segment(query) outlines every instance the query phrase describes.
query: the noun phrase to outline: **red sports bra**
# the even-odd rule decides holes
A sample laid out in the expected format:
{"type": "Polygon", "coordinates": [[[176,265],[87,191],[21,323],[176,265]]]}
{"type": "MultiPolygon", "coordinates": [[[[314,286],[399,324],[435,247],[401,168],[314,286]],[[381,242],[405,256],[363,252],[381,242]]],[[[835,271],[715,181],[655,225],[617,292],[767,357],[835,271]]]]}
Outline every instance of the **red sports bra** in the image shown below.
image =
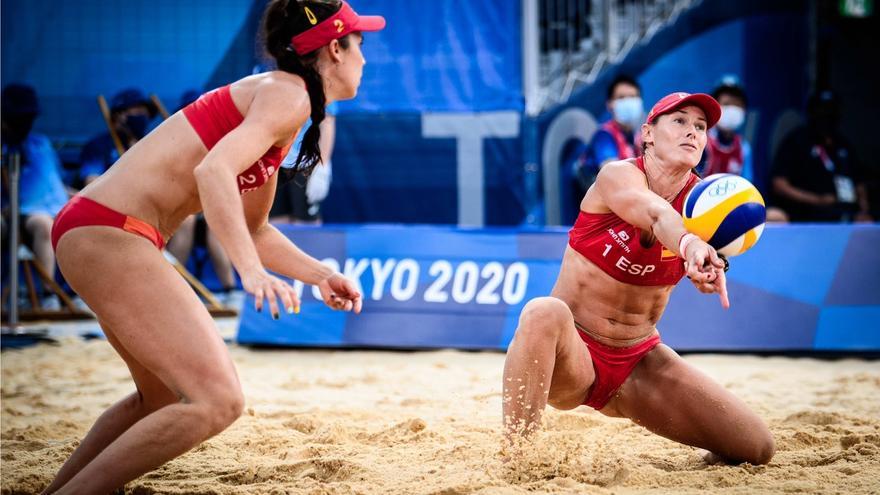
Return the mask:
{"type": "MultiPolygon", "coordinates": [[[[198,99],[183,109],[183,113],[209,151],[229,132],[240,124],[245,119],[233,102],[230,91],[231,86],[227,85],[204,94],[198,99]]],[[[239,190],[241,194],[254,190],[266,183],[269,179],[279,168],[290,147],[290,145],[283,148],[273,146],[255,163],[239,174],[237,178],[239,190]]]]}
{"type": "MultiPolygon", "coordinates": [[[[614,213],[597,214],[581,211],[573,227],[569,233],[569,244],[572,248],[599,267],[606,273],[621,282],[641,286],[660,286],[675,285],[686,273],[681,259],[653,237],[649,231],[644,231],[624,221],[614,213]]],[[[680,213],[687,193],[701,179],[692,173],[687,183],[670,204],[680,213]]],[[[635,163],[639,170],[644,173],[643,157],[638,157],[635,163]]]]}

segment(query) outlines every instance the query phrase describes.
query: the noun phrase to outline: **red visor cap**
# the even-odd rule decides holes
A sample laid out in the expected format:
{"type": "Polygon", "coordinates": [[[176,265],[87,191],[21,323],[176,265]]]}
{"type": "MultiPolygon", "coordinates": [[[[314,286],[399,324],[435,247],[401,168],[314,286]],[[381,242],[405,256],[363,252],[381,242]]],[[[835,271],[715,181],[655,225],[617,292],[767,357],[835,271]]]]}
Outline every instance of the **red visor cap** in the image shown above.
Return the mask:
{"type": "Polygon", "coordinates": [[[701,108],[706,115],[708,128],[712,128],[718,121],[721,115],[721,108],[718,102],[710,95],[701,93],[693,94],[682,92],[676,92],[668,95],[659,100],[653,107],[649,113],[646,120],[647,123],[653,124],[659,116],[670,113],[683,107],[692,105],[701,108]]]}
{"type": "Polygon", "coordinates": [[[382,30],[387,25],[383,16],[360,16],[352,9],[348,3],[343,1],[341,9],[336,13],[313,27],[293,37],[291,43],[298,55],[304,55],[330,43],[332,40],[341,38],[352,32],[365,32],[382,30]]]}

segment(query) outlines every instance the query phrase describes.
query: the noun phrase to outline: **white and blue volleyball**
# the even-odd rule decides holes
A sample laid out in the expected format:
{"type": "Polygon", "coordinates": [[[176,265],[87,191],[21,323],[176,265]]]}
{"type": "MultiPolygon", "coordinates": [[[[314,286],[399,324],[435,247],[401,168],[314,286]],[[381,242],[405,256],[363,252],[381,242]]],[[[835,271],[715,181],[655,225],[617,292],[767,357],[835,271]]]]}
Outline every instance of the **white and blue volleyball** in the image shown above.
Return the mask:
{"type": "Polygon", "coordinates": [[[757,188],[749,181],[737,175],[731,174],[715,174],[706,178],[695,186],[687,195],[682,212],[685,228],[711,245],[720,253],[726,256],[735,256],[745,252],[756,244],[763,231],[766,218],[766,212],[764,200],[757,188]]]}

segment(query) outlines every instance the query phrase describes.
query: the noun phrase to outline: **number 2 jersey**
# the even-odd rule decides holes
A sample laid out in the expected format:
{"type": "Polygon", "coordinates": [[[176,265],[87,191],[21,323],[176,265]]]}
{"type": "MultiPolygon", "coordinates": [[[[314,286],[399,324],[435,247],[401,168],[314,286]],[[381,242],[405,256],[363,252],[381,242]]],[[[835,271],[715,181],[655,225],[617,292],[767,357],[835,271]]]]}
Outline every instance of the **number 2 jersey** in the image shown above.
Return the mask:
{"type": "MultiPolygon", "coordinates": [[[[670,250],[666,249],[650,231],[644,231],[624,221],[613,212],[601,214],[581,211],[569,235],[569,245],[575,250],[618,281],[629,284],[644,286],[660,286],[675,285],[686,273],[681,259],[670,250]]],[[[671,202],[674,209],[681,213],[685,197],[694,185],[701,179],[692,173],[686,185],[671,202]]],[[[637,157],[634,165],[644,174],[644,162],[642,157],[637,157]]]]}
{"type": "MultiPolygon", "coordinates": [[[[244,118],[235,105],[230,92],[230,84],[204,94],[198,99],[183,109],[183,113],[208,150],[212,149],[224,136],[242,123],[244,118]]],[[[254,190],[265,184],[273,174],[279,170],[282,160],[288,152],[290,144],[283,148],[275,146],[270,147],[260,159],[238,175],[237,180],[238,187],[241,194],[254,190]]]]}

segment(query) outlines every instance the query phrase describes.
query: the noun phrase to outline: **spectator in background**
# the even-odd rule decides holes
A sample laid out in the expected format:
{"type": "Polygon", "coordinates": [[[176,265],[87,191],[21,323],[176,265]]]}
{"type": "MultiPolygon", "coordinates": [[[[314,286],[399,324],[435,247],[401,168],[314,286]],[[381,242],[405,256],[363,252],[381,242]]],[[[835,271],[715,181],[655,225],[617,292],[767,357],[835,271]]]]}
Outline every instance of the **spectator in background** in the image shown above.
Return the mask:
{"type": "Polygon", "coordinates": [[[838,100],[832,91],[824,90],[813,94],[809,99],[807,107],[807,124],[792,131],[780,145],[775,158],[772,174],[772,184],[777,204],[796,222],[872,221],[866,188],[862,180],[858,163],[849,142],[839,133],[838,126],[840,111],[838,100]]]}
{"type": "Polygon", "coordinates": [[[722,107],[722,115],[716,126],[708,131],[704,168],[701,175],[706,176],[719,173],[729,173],[739,175],[751,181],[753,180],[752,155],[750,144],[739,131],[745,121],[747,105],[747,96],[738,78],[733,75],[725,75],[719,82],[711,94],[722,107]]]}
{"type": "MultiPolygon", "coordinates": [[[[125,149],[129,149],[146,134],[151,121],[156,115],[158,110],[154,103],[138,88],[127,88],[114,95],[110,103],[110,116],[111,122],[125,149]]],[[[119,157],[119,153],[109,132],[105,132],[91,139],[84,147],[80,156],[80,178],[84,185],[88,185],[112,166],[119,157]]]]}
{"type": "MultiPolygon", "coordinates": [[[[232,264],[218,239],[211,233],[202,213],[198,213],[185,219],[168,243],[167,250],[182,264],[186,264],[194,248],[197,244],[205,247],[212,264],[215,273],[222,287],[218,297],[223,304],[236,310],[240,310],[244,301],[244,293],[238,289],[232,264]]],[[[201,94],[198,90],[190,89],[183,93],[179,102],[178,111],[195,101],[201,94]]]]}
{"type": "MultiPolygon", "coordinates": [[[[48,137],[32,131],[32,127],[40,111],[39,103],[35,90],[30,86],[19,84],[11,84],[2,89],[2,152],[5,160],[8,153],[18,151],[21,157],[21,167],[19,185],[19,210],[25,241],[32,248],[36,261],[49,277],[54,278],[56,269],[55,257],[51,242],[51,228],[56,215],[69,198],[61,177],[61,163],[48,137]]],[[[50,294],[44,289],[41,304],[43,309],[60,309],[60,302],[54,294],[50,294]]],[[[9,248],[17,250],[17,245],[9,248]]]]}
{"type": "Polygon", "coordinates": [[[640,85],[634,78],[626,75],[618,75],[611,83],[607,90],[606,107],[611,116],[592,137],[591,141],[579,154],[579,158],[575,161],[573,174],[579,187],[575,198],[578,204],[593,182],[600,169],[605,163],[637,157],[640,153],[636,141],[635,130],[640,128],[644,117],[644,111],[640,85]]]}
{"type": "MultiPolygon", "coordinates": [[[[747,113],[747,95],[738,77],[734,75],[724,75],[711,94],[722,106],[722,114],[718,124],[707,132],[707,141],[703,161],[698,168],[702,177],[720,173],[738,174],[753,183],[754,175],[751,145],[740,132],[747,113]]],[[[789,221],[786,213],[778,207],[767,206],[767,222],[782,223],[789,221]]]]}
{"type": "MultiPolygon", "coordinates": [[[[320,225],[322,221],[320,210],[321,203],[328,195],[332,174],[332,155],[335,141],[337,105],[335,102],[327,106],[325,119],[321,123],[320,147],[322,162],[315,167],[309,176],[297,171],[293,179],[278,187],[270,214],[270,221],[276,223],[282,222],[300,224],[320,225]]],[[[299,154],[302,140],[312,121],[307,119],[281,166],[289,169],[293,167],[299,154]]]]}

